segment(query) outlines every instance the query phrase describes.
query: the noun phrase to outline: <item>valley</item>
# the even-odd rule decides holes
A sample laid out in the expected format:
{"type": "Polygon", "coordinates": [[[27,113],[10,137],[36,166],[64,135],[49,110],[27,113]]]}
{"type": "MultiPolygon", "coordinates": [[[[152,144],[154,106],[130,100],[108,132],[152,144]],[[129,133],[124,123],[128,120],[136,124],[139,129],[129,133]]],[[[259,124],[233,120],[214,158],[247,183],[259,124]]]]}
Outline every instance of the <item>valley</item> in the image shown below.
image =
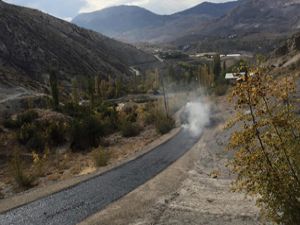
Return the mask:
{"type": "MultiPolygon", "coordinates": [[[[124,5],[111,4],[106,8],[101,9],[100,5],[83,0],[86,5],[77,10],[75,18],[61,19],[47,13],[44,8],[27,0],[22,3],[17,0],[5,1],[0,0],[0,224],[45,224],[118,225],[183,224],[239,225],[269,224],[298,225],[300,221],[299,151],[300,141],[299,97],[300,83],[300,0],[242,0],[217,3],[199,1],[191,6],[169,14],[151,12],[145,5],[164,4],[151,1],[134,3],[124,1],[124,5]]],[[[60,5],[61,12],[65,10],[65,4],[60,5]]]]}

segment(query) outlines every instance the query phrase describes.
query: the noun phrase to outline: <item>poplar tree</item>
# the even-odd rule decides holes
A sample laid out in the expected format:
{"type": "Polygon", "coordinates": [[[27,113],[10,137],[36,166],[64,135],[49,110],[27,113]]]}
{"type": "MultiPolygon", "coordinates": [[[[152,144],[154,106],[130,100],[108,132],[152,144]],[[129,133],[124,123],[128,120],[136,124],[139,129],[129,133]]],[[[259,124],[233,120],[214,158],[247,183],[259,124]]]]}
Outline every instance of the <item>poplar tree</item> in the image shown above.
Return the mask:
{"type": "Polygon", "coordinates": [[[295,112],[294,98],[295,90],[295,83],[293,77],[285,77],[276,79],[270,75],[268,75],[269,71],[263,68],[253,69],[251,75],[244,68],[240,68],[247,73],[244,80],[235,86],[231,96],[231,100],[235,105],[237,114],[229,126],[235,125],[241,128],[232,134],[228,148],[235,151],[235,157],[231,164],[231,168],[237,175],[235,183],[235,190],[245,191],[250,195],[257,197],[257,204],[261,209],[262,215],[278,224],[296,225],[300,223],[300,152],[299,148],[300,144],[300,121],[299,117],[295,112]]]}

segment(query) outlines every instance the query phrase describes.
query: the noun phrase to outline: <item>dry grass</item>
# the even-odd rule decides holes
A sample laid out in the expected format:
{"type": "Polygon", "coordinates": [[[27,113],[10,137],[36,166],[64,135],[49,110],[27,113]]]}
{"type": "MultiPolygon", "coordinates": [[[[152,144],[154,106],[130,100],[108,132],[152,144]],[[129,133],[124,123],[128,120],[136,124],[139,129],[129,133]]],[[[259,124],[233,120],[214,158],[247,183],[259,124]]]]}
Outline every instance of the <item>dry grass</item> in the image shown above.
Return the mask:
{"type": "Polygon", "coordinates": [[[36,178],[33,174],[28,173],[28,171],[26,171],[24,164],[21,159],[18,151],[15,151],[13,155],[12,159],[10,163],[12,175],[14,178],[19,188],[24,189],[28,189],[34,186],[34,184],[33,184],[36,178]]]}
{"type": "MultiPolygon", "coordinates": [[[[110,144],[110,145],[104,149],[96,149],[93,151],[85,153],[73,153],[67,149],[62,149],[61,153],[53,151],[49,154],[40,154],[38,155],[30,153],[26,154],[29,159],[32,158],[32,162],[20,163],[18,159],[14,164],[13,174],[12,171],[12,166],[8,162],[4,164],[0,165],[0,191],[2,191],[2,197],[6,197],[14,195],[19,192],[31,187],[34,184],[40,187],[46,187],[51,183],[72,178],[72,177],[89,174],[95,172],[99,166],[105,166],[109,164],[113,164],[131,156],[137,152],[142,150],[145,146],[155,140],[159,137],[156,132],[154,126],[148,126],[137,137],[123,138],[121,134],[115,134],[111,135],[104,140],[110,144]],[[15,189],[13,185],[17,182],[25,188],[19,188],[15,189]],[[103,151],[110,154],[103,154],[103,151]]],[[[0,145],[0,153],[4,154],[4,153],[8,154],[7,150],[7,146],[3,141],[0,145]],[[1,144],[5,145],[2,149],[1,144]]],[[[5,139],[7,144],[12,144],[13,148],[18,148],[17,143],[12,143],[9,139],[5,139]]],[[[14,138],[11,134],[6,134],[5,138],[9,137],[14,138]]]]}
{"type": "Polygon", "coordinates": [[[93,156],[94,162],[96,167],[103,167],[108,165],[110,157],[110,153],[106,150],[105,150],[101,147],[97,149],[93,152],[93,156]]]}

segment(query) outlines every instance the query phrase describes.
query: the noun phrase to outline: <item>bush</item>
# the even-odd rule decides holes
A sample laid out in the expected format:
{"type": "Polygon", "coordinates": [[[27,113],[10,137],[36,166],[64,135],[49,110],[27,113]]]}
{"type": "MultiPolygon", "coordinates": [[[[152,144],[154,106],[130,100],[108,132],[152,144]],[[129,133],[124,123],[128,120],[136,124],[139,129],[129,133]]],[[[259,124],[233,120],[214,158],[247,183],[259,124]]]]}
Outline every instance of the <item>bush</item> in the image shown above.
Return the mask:
{"type": "Polygon", "coordinates": [[[146,125],[150,125],[155,123],[156,119],[156,115],[155,115],[154,111],[150,111],[152,112],[145,112],[144,117],[144,122],[146,125]]]}
{"type": "Polygon", "coordinates": [[[29,140],[26,144],[26,147],[32,150],[35,150],[39,152],[43,152],[46,146],[47,140],[44,136],[43,133],[34,133],[34,134],[29,140]]]}
{"type": "Polygon", "coordinates": [[[9,118],[5,120],[4,119],[3,126],[6,128],[10,129],[14,129],[21,128],[24,124],[28,123],[32,123],[34,120],[38,118],[38,113],[32,110],[28,110],[28,111],[18,115],[16,119],[16,120],[9,118]]]}
{"type": "Polygon", "coordinates": [[[132,123],[126,120],[122,123],[121,128],[121,132],[123,137],[132,137],[136,136],[140,134],[141,130],[140,126],[136,123],[132,123]]]}
{"type": "Polygon", "coordinates": [[[23,125],[19,131],[17,136],[20,143],[24,145],[30,149],[40,151],[40,152],[44,150],[46,142],[46,140],[41,129],[35,124],[31,124],[27,123],[23,125]]]}
{"type": "Polygon", "coordinates": [[[82,119],[78,121],[79,120],[74,120],[72,125],[71,128],[71,141],[72,139],[71,148],[74,150],[85,150],[90,148],[93,147],[95,148],[99,146],[100,140],[104,135],[104,130],[102,125],[95,116],[90,116],[82,119]]]}
{"type": "Polygon", "coordinates": [[[12,159],[11,164],[11,165],[13,176],[15,180],[19,187],[23,188],[28,189],[34,186],[33,183],[35,179],[34,177],[26,174],[25,175],[24,168],[22,161],[21,161],[19,153],[15,152],[12,159]]]}
{"type": "Polygon", "coordinates": [[[37,134],[37,127],[35,125],[31,124],[24,124],[19,131],[17,137],[18,135],[18,139],[20,143],[25,145],[36,132],[37,134]]]}
{"type": "Polygon", "coordinates": [[[28,111],[18,115],[17,118],[17,123],[19,126],[20,127],[26,123],[31,123],[36,119],[38,118],[38,114],[37,112],[32,110],[28,110],[28,111]]]}
{"type": "Polygon", "coordinates": [[[62,109],[63,113],[64,113],[72,117],[81,118],[87,117],[91,112],[90,107],[87,106],[83,106],[70,102],[66,104],[65,104],[62,109]]]}
{"type": "Polygon", "coordinates": [[[51,146],[57,147],[65,143],[66,142],[67,130],[67,125],[63,122],[52,122],[54,123],[49,123],[46,129],[46,133],[47,143],[51,146]]]}
{"type": "Polygon", "coordinates": [[[175,126],[175,121],[172,117],[161,114],[159,115],[157,115],[155,124],[156,130],[157,132],[161,134],[165,134],[172,130],[175,126]]]}
{"type": "Polygon", "coordinates": [[[15,129],[19,128],[19,125],[17,121],[10,118],[6,119],[3,121],[3,126],[6,128],[11,129],[15,129]]]}
{"type": "Polygon", "coordinates": [[[107,166],[110,158],[110,154],[106,151],[104,149],[100,148],[100,149],[95,150],[93,154],[94,162],[96,167],[100,167],[107,166]]]}

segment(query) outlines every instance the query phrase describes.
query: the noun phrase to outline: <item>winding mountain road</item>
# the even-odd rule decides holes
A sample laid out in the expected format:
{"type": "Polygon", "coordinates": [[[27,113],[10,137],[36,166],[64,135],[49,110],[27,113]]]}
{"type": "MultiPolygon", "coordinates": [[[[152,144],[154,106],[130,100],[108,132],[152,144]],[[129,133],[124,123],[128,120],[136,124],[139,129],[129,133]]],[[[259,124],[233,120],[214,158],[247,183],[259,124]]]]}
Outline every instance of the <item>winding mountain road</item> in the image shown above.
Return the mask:
{"type": "Polygon", "coordinates": [[[141,156],[134,160],[118,167],[110,171],[79,184],[73,187],[51,195],[28,204],[12,210],[0,215],[0,225],[71,225],[79,223],[89,216],[93,215],[111,203],[117,200],[152,178],[165,169],[193,147],[200,137],[192,137],[187,130],[181,130],[174,138],[163,144],[146,154],[141,156]]]}

